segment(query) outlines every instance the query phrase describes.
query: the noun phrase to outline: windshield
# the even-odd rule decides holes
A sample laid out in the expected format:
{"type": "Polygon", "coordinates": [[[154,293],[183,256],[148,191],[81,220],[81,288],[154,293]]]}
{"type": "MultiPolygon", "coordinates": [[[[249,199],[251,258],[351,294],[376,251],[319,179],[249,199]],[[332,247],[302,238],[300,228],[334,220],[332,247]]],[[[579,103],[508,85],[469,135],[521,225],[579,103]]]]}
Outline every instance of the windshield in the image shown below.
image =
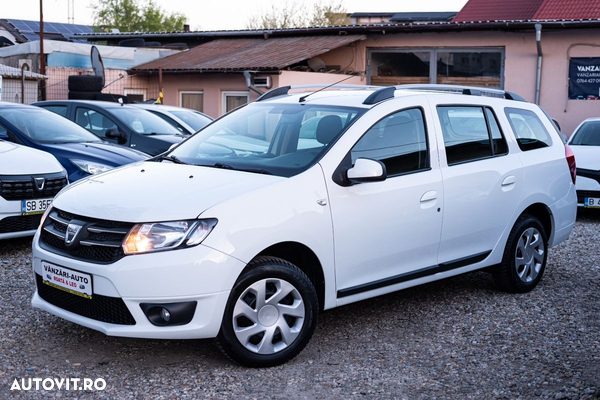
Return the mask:
{"type": "Polygon", "coordinates": [[[186,163],[277,175],[287,177],[295,175],[305,170],[320,159],[327,149],[365,110],[358,108],[297,104],[267,104],[253,103],[227,115],[208,126],[173,150],[170,155],[186,163]]]}
{"type": "Polygon", "coordinates": [[[591,121],[583,124],[577,131],[574,135],[573,139],[570,144],[575,145],[600,146],[600,121],[591,121]]]}
{"type": "Polygon", "coordinates": [[[171,135],[180,133],[177,129],[170,124],[159,117],[146,110],[126,107],[110,108],[110,112],[137,133],[145,135],[171,135]]]}
{"type": "Polygon", "coordinates": [[[46,144],[78,143],[87,142],[102,142],[99,138],[78,125],[50,111],[35,107],[19,108],[8,107],[0,110],[0,116],[13,125],[21,132],[32,140],[39,143],[46,144]]]}
{"type": "Polygon", "coordinates": [[[187,110],[182,110],[180,111],[169,111],[174,115],[182,120],[188,125],[195,131],[197,131],[203,128],[207,125],[213,120],[199,113],[193,111],[187,110]]]}

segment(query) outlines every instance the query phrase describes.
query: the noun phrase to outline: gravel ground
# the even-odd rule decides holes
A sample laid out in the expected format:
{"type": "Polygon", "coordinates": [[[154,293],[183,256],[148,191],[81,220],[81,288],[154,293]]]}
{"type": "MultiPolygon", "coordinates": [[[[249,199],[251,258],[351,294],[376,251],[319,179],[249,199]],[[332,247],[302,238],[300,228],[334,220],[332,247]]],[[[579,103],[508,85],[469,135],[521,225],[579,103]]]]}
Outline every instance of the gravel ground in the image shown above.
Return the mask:
{"type": "Polygon", "coordinates": [[[31,308],[30,300],[33,289],[30,262],[30,240],[12,240],[0,242],[0,346],[0,398],[56,398],[195,399],[199,398],[300,399],[348,398],[451,399],[600,399],[600,248],[599,244],[600,212],[580,213],[576,227],[568,241],[551,250],[546,274],[535,291],[522,295],[510,295],[495,290],[490,274],[482,272],[468,274],[325,312],[310,343],[300,355],[286,365],[262,370],[246,369],[232,364],[222,356],[212,341],[165,341],[112,338],[31,308]],[[104,378],[108,384],[104,391],[88,392],[59,391],[19,392],[9,390],[14,378],[104,378]]]}

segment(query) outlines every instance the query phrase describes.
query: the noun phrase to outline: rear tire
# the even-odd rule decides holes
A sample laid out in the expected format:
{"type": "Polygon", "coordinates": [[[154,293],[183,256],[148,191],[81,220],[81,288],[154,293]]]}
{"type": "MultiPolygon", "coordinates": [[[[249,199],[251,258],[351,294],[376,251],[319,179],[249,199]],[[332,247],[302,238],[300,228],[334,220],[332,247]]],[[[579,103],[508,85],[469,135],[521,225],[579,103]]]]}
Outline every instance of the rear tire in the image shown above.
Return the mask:
{"type": "Polygon", "coordinates": [[[250,367],[269,367],[285,363],[295,357],[308,343],[316,327],[319,307],[316,292],[310,280],[299,268],[284,260],[272,257],[258,257],[249,264],[246,271],[239,278],[230,294],[224,314],[221,329],[217,338],[221,348],[227,356],[237,363],[250,367]]]}
{"type": "Polygon", "coordinates": [[[514,293],[523,293],[528,292],[535,288],[541,279],[545,270],[548,250],[547,238],[546,233],[541,223],[536,217],[529,215],[522,215],[514,225],[508,238],[502,261],[493,271],[493,277],[496,284],[501,290],[514,293]]]}
{"type": "Polygon", "coordinates": [[[68,99],[71,100],[96,100],[99,93],[99,92],[73,91],[69,91],[68,94],[68,99]]]}

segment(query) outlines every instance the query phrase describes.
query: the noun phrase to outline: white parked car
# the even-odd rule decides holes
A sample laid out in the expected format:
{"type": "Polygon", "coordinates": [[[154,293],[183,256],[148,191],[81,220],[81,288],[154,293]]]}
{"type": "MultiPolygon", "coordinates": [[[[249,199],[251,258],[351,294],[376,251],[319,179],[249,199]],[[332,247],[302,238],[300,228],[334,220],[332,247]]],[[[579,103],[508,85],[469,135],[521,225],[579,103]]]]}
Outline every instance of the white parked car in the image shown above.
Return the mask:
{"type": "Polygon", "coordinates": [[[148,111],[158,116],[179,130],[182,134],[192,134],[203,128],[214,120],[214,119],[198,111],[186,108],[180,107],[157,104],[131,104],[131,105],[148,111]]]}
{"type": "MultiPolygon", "coordinates": [[[[5,141],[0,140],[0,239],[7,239],[34,235],[39,225],[43,213],[49,208],[53,198],[67,183],[67,176],[66,172],[59,162],[51,154],[5,141]]],[[[4,129],[0,124],[0,130],[4,129]]]]}
{"type": "Polygon", "coordinates": [[[487,93],[461,87],[465,94],[443,92],[447,87],[427,86],[419,90],[402,87],[349,89],[289,94],[290,87],[279,88],[221,118],[165,155],[76,183],[57,197],[33,243],[33,267],[38,285],[31,304],[70,321],[114,336],[173,339],[218,337],[221,346],[232,359],[247,366],[269,366],[286,362],[300,352],[312,335],[321,311],[467,272],[490,267],[499,288],[516,293],[531,291],[539,282],[546,267],[549,248],[567,239],[576,220],[574,160],[550,120],[536,105],[514,100],[517,96],[501,91],[491,91],[508,99],[475,95],[487,93]],[[254,139],[269,146],[248,146],[254,139]]]}
{"type": "Polygon", "coordinates": [[[576,186],[578,201],[578,205],[587,208],[600,208],[600,118],[589,118],[584,121],[578,126],[567,143],[575,155],[577,163],[577,182],[576,186]]]}

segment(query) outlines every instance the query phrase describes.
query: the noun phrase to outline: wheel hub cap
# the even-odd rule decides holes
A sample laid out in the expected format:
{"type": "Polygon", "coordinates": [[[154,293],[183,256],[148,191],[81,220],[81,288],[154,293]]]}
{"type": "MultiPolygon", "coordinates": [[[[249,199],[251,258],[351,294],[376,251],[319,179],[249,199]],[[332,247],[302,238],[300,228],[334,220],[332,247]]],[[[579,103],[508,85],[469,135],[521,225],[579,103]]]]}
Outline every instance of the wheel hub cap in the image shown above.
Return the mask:
{"type": "Polygon", "coordinates": [[[543,242],[541,233],[535,228],[527,228],[522,234],[518,242],[515,254],[515,265],[517,274],[522,282],[529,283],[536,279],[542,269],[545,253],[545,243],[543,242]]]}
{"type": "Polygon", "coordinates": [[[300,334],[304,323],[305,307],[303,299],[299,292],[291,283],[279,278],[259,280],[252,284],[243,292],[235,303],[232,318],[234,332],[238,341],[247,349],[257,354],[273,354],[286,348],[292,344],[300,334]]]}
{"type": "Polygon", "coordinates": [[[274,306],[270,305],[264,305],[258,313],[258,322],[265,327],[269,327],[275,324],[279,318],[279,313],[278,309],[274,306]]]}

